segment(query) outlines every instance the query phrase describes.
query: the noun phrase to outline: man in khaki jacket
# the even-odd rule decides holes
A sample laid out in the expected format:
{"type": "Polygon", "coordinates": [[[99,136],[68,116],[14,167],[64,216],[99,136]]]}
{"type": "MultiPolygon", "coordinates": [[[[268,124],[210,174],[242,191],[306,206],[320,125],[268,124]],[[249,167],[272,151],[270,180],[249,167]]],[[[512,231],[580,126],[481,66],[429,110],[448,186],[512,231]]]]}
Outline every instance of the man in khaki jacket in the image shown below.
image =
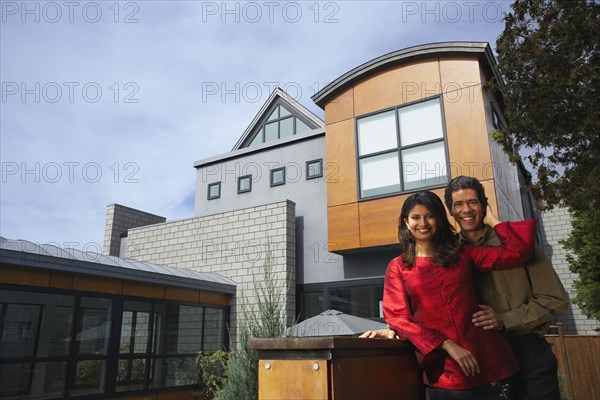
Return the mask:
{"type": "MultiPolygon", "coordinates": [[[[483,303],[480,311],[474,314],[473,322],[476,327],[504,331],[521,365],[521,370],[516,377],[516,399],[521,400],[560,400],[560,394],[557,373],[557,361],[549,345],[543,336],[547,331],[549,322],[566,311],[569,301],[564,288],[551,264],[538,246],[536,246],[534,258],[531,262],[520,268],[486,273],[478,271],[475,276],[477,288],[483,303]]],[[[445,189],[445,198],[446,206],[461,228],[460,238],[467,244],[496,246],[500,243],[493,229],[483,224],[487,201],[483,186],[476,178],[460,176],[451,180],[445,189]]]]}

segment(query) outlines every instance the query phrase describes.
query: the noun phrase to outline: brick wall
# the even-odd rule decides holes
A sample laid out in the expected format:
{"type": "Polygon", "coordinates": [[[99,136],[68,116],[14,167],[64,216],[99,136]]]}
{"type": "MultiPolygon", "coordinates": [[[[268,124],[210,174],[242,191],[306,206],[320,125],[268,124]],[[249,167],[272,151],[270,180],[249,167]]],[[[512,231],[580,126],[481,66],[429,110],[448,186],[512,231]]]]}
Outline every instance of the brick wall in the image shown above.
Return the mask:
{"type": "Polygon", "coordinates": [[[107,207],[107,213],[104,238],[103,251],[103,255],[120,256],[120,243],[121,235],[126,234],[128,229],[143,226],[165,222],[167,218],[117,204],[112,204],[107,207]]]}
{"type": "MultiPolygon", "coordinates": [[[[567,238],[571,231],[571,220],[570,215],[566,209],[562,208],[555,208],[554,210],[547,212],[541,214],[541,221],[543,236],[543,247],[544,251],[551,261],[563,284],[567,292],[570,296],[574,296],[573,282],[578,278],[577,274],[570,272],[568,263],[566,259],[566,251],[559,242],[567,238]]],[[[582,313],[578,306],[571,304],[566,314],[559,318],[558,321],[563,323],[563,329],[565,334],[578,334],[582,335],[591,334],[599,334],[593,329],[600,329],[600,321],[586,316],[582,313]]]]}
{"type": "Polygon", "coordinates": [[[198,217],[131,229],[128,230],[127,251],[128,258],[198,271],[216,273],[234,280],[237,285],[237,291],[231,311],[232,330],[236,333],[237,307],[239,296],[243,295],[250,307],[255,307],[256,303],[255,283],[262,282],[264,264],[270,248],[273,264],[273,273],[280,290],[285,293],[287,301],[286,307],[288,323],[292,323],[295,313],[295,204],[289,200],[280,202],[202,217],[198,217]]]}

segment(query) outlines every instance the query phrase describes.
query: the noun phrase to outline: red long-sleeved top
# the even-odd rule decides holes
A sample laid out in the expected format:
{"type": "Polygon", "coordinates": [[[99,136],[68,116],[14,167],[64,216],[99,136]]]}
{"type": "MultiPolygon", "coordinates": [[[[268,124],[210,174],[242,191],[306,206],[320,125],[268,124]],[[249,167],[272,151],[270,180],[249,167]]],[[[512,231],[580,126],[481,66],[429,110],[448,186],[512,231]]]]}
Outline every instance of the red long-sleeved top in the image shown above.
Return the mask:
{"type": "Polygon", "coordinates": [[[465,246],[461,251],[459,263],[448,267],[437,266],[429,257],[417,257],[414,267],[407,268],[400,257],[393,259],[388,266],[384,283],[383,312],[385,320],[398,335],[411,341],[418,351],[424,371],[424,382],[430,386],[448,389],[467,389],[502,380],[514,374],[520,368],[510,346],[499,332],[475,327],[472,322],[472,314],[479,310],[479,303],[473,280],[473,267],[483,270],[505,269],[522,265],[530,259],[533,253],[535,238],[535,220],[499,223],[494,229],[501,241],[500,247],[476,246],[465,246]],[[458,364],[439,347],[446,339],[450,339],[473,354],[479,364],[481,372],[473,377],[466,377],[458,364]]]}

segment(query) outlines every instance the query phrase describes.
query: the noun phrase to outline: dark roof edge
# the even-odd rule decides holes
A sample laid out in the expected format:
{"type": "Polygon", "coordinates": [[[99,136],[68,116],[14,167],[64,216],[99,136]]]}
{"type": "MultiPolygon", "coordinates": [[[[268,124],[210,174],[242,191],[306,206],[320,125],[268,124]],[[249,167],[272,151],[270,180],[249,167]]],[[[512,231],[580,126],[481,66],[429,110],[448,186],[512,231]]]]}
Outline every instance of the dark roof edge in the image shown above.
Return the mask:
{"type": "Polygon", "coordinates": [[[95,277],[109,278],[144,283],[202,290],[232,294],[236,294],[236,285],[200,280],[193,278],[170,275],[154,272],[96,263],[25,252],[13,250],[0,249],[0,264],[9,265],[68,273],[73,273],[95,277]]]}
{"type": "Polygon", "coordinates": [[[482,60],[488,72],[494,76],[499,82],[502,82],[496,68],[496,61],[488,42],[440,42],[415,46],[389,53],[362,64],[339,77],[315,94],[311,98],[319,107],[324,108],[325,103],[340,92],[346,89],[357,81],[396,64],[401,64],[412,60],[443,55],[456,55],[475,54],[482,60]]]}

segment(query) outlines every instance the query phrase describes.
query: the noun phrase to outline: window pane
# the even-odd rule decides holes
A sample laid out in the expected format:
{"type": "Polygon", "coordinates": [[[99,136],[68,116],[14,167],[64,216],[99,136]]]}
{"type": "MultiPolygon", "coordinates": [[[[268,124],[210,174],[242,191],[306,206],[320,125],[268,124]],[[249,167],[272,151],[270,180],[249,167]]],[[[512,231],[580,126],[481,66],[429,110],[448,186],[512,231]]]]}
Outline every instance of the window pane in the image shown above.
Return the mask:
{"type": "Polygon", "coordinates": [[[383,286],[358,286],[360,287],[336,288],[330,288],[330,300],[331,308],[341,311],[347,314],[367,318],[371,318],[375,319],[380,317],[379,308],[379,303],[383,297],[383,286]]]}
{"type": "Polygon", "coordinates": [[[153,369],[153,378],[150,387],[155,388],[180,386],[185,385],[196,384],[198,381],[198,373],[195,364],[194,357],[177,357],[175,358],[158,358],[153,360],[154,364],[153,369]]]}
{"type": "Polygon", "coordinates": [[[2,335],[0,343],[0,357],[14,357],[31,356],[35,347],[35,339],[38,338],[37,351],[37,357],[58,356],[66,356],[71,340],[71,334],[74,297],[70,296],[16,291],[2,290],[0,294],[0,316],[3,312],[5,317],[0,328],[2,335]]]}
{"type": "Polygon", "coordinates": [[[82,360],[77,363],[75,381],[73,388],[69,392],[70,395],[77,395],[99,393],[103,393],[105,384],[106,372],[106,362],[103,360],[82,360]]]}
{"type": "Polygon", "coordinates": [[[317,315],[324,311],[324,302],[323,291],[319,291],[315,292],[304,292],[303,297],[304,313],[303,318],[307,319],[317,315]]]}
{"type": "Polygon", "coordinates": [[[202,307],[171,305],[173,304],[158,304],[156,307],[157,313],[155,314],[156,334],[156,354],[175,354],[196,353],[201,350],[202,340],[202,316],[203,311],[202,307]]]}
{"type": "Polygon", "coordinates": [[[136,358],[132,359],[121,359],[118,361],[117,380],[117,391],[139,390],[144,388],[145,370],[146,360],[141,358],[136,358]]]}
{"type": "Polygon", "coordinates": [[[223,348],[224,326],[224,313],[222,309],[207,308],[205,308],[204,339],[203,352],[207,353],[211,353],[223,348]]]}
{"type": "Polygon", "coordinates": [[[147,349],[149,328],[150,303],[141,302],[125,301],[122,320],[120,344],[119,351],[121,354],[146,353],[147,349]]]}
{"type": "Polygon", "coordinates": [[[64,392],[66,377],[66,362],[41,362],[34,365],[32,370],[32,363],[22,363],[0,364],[0,398],[5,399],[23,399],[27,398],[36,399],[53,398],[63,396],[64,392]]]}
{"type": "Polygon", "coordinates": [[[271,170],[271,186],[280,185],[284,184],[285,182],[285,170],[283,169],[279,169],[275,170],[271,170]]]}
{"type": "Polygon", "coordinates": [[[278,122],[274,122],[272,123],[266,124],[264,128],[265,130],[265,142],[267,142],[278,139],[278,122]]]}
{"type": "Polygon", "coordinates": [[[0,346],[0,355],[3,357],[26,357],[34,355],[36,339],[39,330],[40,318],[42,307],[41,305],[0,303],[0,310],[5,316],[5,320],[2,327],[2,340],[0,346]]]}
{"type": "Polygon", "coordinates": [[[291,136],[293,135],[293,129],[294,117],[289,117],[291,118],[287,118],[280,121],[280,138],[291,136]]]}
{"type": "Polygon", "coordinates": [[[107,354],[108,348],[108,342],[110,338],[110,320],[112,304],[112,300],[107,299],[82,297],[79,311],[80,315],[79,328],[77,332],[77,338],[79,354],[86,354],[103,355],[107,354]]]}
{"type": "Polygon", "coordinates": [[[257,146],[258,145],[263,143],[263,138],[262,136],[263,130],[261,127],[261,129],[256,135],[248,146],[249,147],[257,146]]]}
{"type": "Polygon", "coordinates": [[[284,107],[283,106],[279,106],[280,113],[280,117],[282,118],[286,116],[291,115],[291,112],[284,107]]]}
{"type": "Polygon", "coordinates": [[[428,186],[445,184],[448,180],[447,175],[447,165],[444,147],[444,142],[439,142],[402,151],[404,189],[407,190],[428,186]]]}
{"type": "Polygon", "coordinates": [[[300,134],[311,130],[311,128],[298,118],[295,118],[296,124],[296,134],[300,134]]]}
{"type": "Polygon", "coordinates": [[[208,189],[208,199],[219,198],[220,196],[220,183],[212,183],[214,184],[209,184],[208,189]]]}
{"type": "Polygon", "coordinates": [[[400,190],[400,179],[398,159],[398,154],[395,152],[359,160],[361,191],[361,197],[366,197],[396,192],[400,190]]]}
{"type": "Polygon", "coordinates": [[[251,177],[240,177],[238,181],[238,193],[247,192],[251,190],[251,177]]]}
{"type": "Polygon", "coordinates": [[[322,160],[317,160],[319,161],[308,162],[307,165],[307,179],[319,177],[323,176],[322,175],[322,160]]]}
{"type": "Polygon", "coordinates": [[[387,112],[359,119],[357,128],[358,130],[359,155],[364,155],[381,151],[392,149],[397,147],[397,142],[396,127],[394,111],[387,112]]]}
{"type": "Polygon", "coordinates": [[[439,99],[428,101],[401,108],[398,110],[401,140],[401,145],[404,146],[435,139],[442,138],[443,136],[441,112],[439,103],[439,99]]]}
{"type": "Polygon", "coordinates": [[[268,117],[267,121],[271,121],[276,119],[279,118],[279,107],[278,105],[269,117],[268,117]]]}
{"type": "Polygon", "coordinates": [[[17,396],[14,398],[22,398],[22,396],[29,394],[30,390],[29,386],[32,363],[13,363],[11,364],[0,364],[0,397],[3,398],[10,396],[17,396]]]}

